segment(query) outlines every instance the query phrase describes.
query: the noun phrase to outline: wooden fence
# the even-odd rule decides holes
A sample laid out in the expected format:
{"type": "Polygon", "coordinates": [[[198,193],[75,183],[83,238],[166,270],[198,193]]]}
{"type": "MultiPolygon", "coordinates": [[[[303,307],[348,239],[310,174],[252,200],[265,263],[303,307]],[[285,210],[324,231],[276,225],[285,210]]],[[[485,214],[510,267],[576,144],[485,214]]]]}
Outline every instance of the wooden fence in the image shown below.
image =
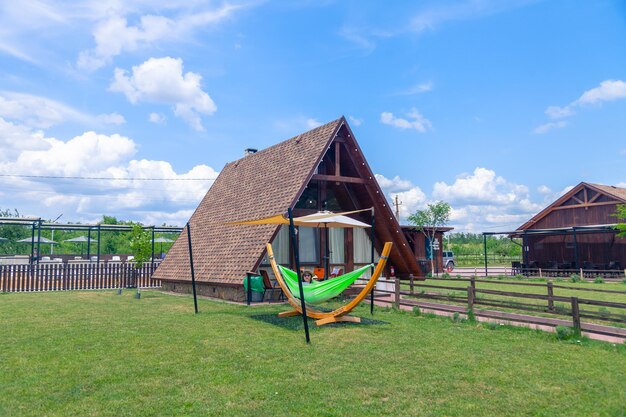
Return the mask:
{"type": "Polygon", "coordinates": [[[556,284],[552,282],[542,283],[495,281],[491,280],[452,278],[428,278],[434,281],[461,281],[468,284],[462,287],[430,284],[423,281],[380,280],[375,292],[375,300],[391,303],[398,307],[403,306],[419,306],[419,300],[435,300],[426,309],[465,313],[470,310],[477,316],[510,321],[520,321],[533,324],[550,326],[559,325],[558,321],[532,314],[542,313],[547,316],[562,316],[569,317],[570,323],[575,329],[612,336],[626,338],[626,328],[603,326],[582,322],[583,319],[605,322],[613,325],[626,323],[626,303],[597,300],[587,297],[574,297],[558,296],[554,294],[554,289],[566,289],[572,291],[579,291],[585,294],[596,293],[609,293],[626,295],[626,291],[602,289],[582,288],[556,284]],[[517,291],[505,291],[476,288],[476,282],[524,287],[545,287],[545,294],[528,293],[517,291]],[[527,314],[516,319],[516,315],[504,311],[479,309],[482,307],[521,311],[527,314]],[[595,306],[605,310],[591,311],[584,306],[595,306]],[[521,300],[540,300],[544,303],[517,301],[521,300]],[[455,291],[451,294],[442,292],[443,290],[455,291]],[[498,298],[489,298],[484,295],[500,297],[498,298]],[[609,312],[608,307],[614,310],[609,312]]]}
{"type": "Polygon", "coordinates": [[[137,268],[131,263],[104,263],[66,264],[14,265],[0,265],[0,292],[64,291],[69,290],[133,288],[161,287],[161,281],[151,278],[156,267],[151,264],[144,264],[141,268],[137,268]]]}

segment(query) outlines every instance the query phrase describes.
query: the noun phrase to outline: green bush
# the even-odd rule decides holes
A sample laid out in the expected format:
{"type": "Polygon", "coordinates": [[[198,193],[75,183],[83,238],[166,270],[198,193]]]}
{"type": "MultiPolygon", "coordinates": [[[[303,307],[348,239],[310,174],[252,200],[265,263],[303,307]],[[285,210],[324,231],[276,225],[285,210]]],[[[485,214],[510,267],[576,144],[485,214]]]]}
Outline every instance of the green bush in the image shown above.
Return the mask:
{"type": "Polygon", "coordinates": [[[476,320],[476,317],[474,312],[473,309],[468,309],[467,312],[467,317],[468,321],[473,322],[477,321],[476,320]]]}
{"type": "Polygon", "coordinates": [[[441,276],[443,278],[451,278],[451,276],[448,272],[444,272],[441,276]]]}
{"type": "Polygon", "coordinates": [[[413,310],[414,315],[419,316],[421,315],[421,310],[419,306],[414,306],[412,312],[413,310]]]}
{"type": "Polygon", "coordinates": [[[576,335],[577,337],[577,333],[573,327],[563,326],[560,325],[556,327],[556,335],[558,340],[568,340],[573,339],[576,335]]]}
{"type": "Polygon", "coordinates": [[[460,322],[460,317],[458,312],[455,312],[452,317],[452,321],[456,323],[460,322]]]}
{"type": "Polygon", "coordinates": [[[570,277],[570,281],[573,283],[583,282],[582,281],[582,279],[580,275],[576,274],[572,274],[570,277]]]}
{"type": "Polygon", "coordinates": [[[601,284],[606,282],[605,281],[603,277],[601,276],[599,276],[595,278],[593,282],[597,284],[601,284]]]}

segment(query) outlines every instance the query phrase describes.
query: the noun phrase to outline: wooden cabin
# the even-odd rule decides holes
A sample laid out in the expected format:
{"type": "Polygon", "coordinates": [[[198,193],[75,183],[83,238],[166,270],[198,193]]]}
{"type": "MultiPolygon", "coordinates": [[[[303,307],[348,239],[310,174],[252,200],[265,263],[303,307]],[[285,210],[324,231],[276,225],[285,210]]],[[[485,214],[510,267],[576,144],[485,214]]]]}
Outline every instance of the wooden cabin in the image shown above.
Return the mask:
{"type": "MultiPolygon", "coordinates": [[[[440,273],[444,271],[443,264],[443,257],[442,255],[444,246],[443,241],[444,233],[451,231],[453,227],[440,227],[435,229],[434,237],[438,243],[433,251],[431,250],[429,240],[422,232],[413,226],[403,225],[402,230],[411,248],[423,275],[431,272],[431,258],[434,258],[434,265],[435,269],[434,273],[440,273]]],[[[427,228],[428,233],[432,232],[432,228],[427,228]]]]}
{"type": "MultiPolygon", "coordinates": [[[[264,269],[271,275],[271,270],[265,256],[265,243],[272,242],[278,263],[286,265],[292,264],[287,227],[276,225],[231,225],[227,222],[260,219],[285,212],[291,207],[296,217],[324,210],[340,212],[373,208],[375,220],[374,236],[376,252],[381,250],[384,242],[391,241],[394,245],[387,265],[394,268],[396,276],[403,278],[423,276],[415,257],[414,250],[409,244],[370,168],[345,118],[341,118],[257,152],[247,150],[246,156],[225,166],[189,221],[196,280],[199,294],[239,301],[244,299],[243,282],[246,272],[264,269]]],[[[371,250],[370,229],[330,229],[328,238],[322,229],[300,228],[298,235],[301,266],[310,269],[325,267],[326,244],[330,251],[329,269],[337,268],[347,272],[370,262],[371,250]]],[[[162,280],[165,290],[189,292],[191,279],[187,230],[183,231],[153,276],[162,280]]],[[[372,224],[372,210],[353,214],[355,219],[372,224]]]]}
{"type": "Polygon", "coordinates": [[[616,216],[617,204],[626,204],[626,189],[617,187],[582,182],[536,215],[517,229],[513,236],[523,238],[523,263],[530,268],[560,269],[619,270],[626,267],[626,238],[617,236],[615,225],[618,221],[616,216]]]}

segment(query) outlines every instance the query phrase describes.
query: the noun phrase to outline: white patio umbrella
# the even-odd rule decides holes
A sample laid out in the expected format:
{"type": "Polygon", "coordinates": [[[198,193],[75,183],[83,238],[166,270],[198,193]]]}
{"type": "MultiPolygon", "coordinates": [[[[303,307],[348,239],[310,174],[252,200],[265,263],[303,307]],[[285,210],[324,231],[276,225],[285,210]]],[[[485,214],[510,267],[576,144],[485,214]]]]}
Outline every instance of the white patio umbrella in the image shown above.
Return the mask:
{"type": "Polygon", "coordinates": [[[162,254],[163,252],[162,247],[164,242],[165,243],[170,243],[174,242],[174,240],[166,238],[167,237],[159,237],[155,239],[154,240],[155,243],[160,243],[160,253],[162,254]]]}
{"type": "Polygon", "coordinates": [[[329,248],[329,228],[369,228],[371,225],[341,214],[337,214],[327,211],[323,211],[313,214],[294,218],[294,223],[302,227],[311,227],[324,228],[326,237],[325,252],[324,279],[328,278],[329,260],[330,253],[329,248]]]}
{"type": "Polygon", "coordinates": [[[58,244],[58,242],[56,242],[44,237],[40,237],[40,240],[36,237],[33,239],[29,237],[29,238],[22,239],[17,241],[17,242],[26,243],[30,243],[35,242],[35,243],[39,242],[43,244],[58,244]]]}
{"type": "MultiPolygon", "coordinates": [[[[70,239],[65,240],[65,242],[68,242],[81,243],[81,256],[83,255],[83,251],[84,243],[90,241],[90,239],[86,236],[82,236],[83,235],[70,239]]],[[[92,238],[91,241],[96,241],[93,239],[92,238]]]]}

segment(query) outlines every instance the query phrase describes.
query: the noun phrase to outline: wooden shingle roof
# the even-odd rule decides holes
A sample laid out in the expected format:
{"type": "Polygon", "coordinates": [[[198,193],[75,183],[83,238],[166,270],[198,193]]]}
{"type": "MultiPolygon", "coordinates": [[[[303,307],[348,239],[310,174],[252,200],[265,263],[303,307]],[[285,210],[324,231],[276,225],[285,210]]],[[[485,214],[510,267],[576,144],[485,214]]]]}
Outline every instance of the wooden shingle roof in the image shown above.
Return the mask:
{"type": "MultiPolygon", "coordinates": [[[[265,243],[271,241],[279,226],[273,225],[239,226],[224,224],[233,221],[261,218],[284,212],[294,205],[331,141],[345,119],[341,118],[226,165],[190,219],[196,280],[227,284],[241,284],[245,272],[253,269],[263,252],[265,243]]],[[[165,259],[155,272],[154,277],[158,279],[187,281],[191,279],[188,252],[187,231],[183,230],[180,238],[176,240],[165,259]]]]}

